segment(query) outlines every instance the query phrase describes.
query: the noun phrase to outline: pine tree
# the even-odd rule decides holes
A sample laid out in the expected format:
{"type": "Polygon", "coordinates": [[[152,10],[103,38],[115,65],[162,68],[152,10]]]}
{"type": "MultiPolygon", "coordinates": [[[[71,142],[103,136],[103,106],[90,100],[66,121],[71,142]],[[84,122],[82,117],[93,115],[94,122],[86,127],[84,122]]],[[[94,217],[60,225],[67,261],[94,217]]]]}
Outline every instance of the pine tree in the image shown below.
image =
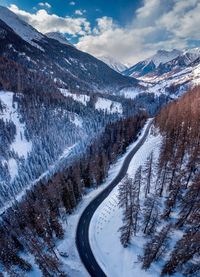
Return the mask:
{"type": "Polygon", "coordinates": [[[142,267],[144,269],[148,269],[152,263],[153,262],[159,259],[164,253],[166,251],[168,239],[169,239],[169,234],[171,227],[171,225],[167,225],[162,228],[160,232],[156,233],[153,237],[144,247],[144,256],[140,257],[139,257],[143,264],[142,267]]]}
{"type": "Polygon", "coordinates": [[[144,226],[143,229],[143,233],[146,235],[150,235],[154,233],[157,226],[159,222],[159,203],[158,198],[156,194],[149,194],[144,203],[144,207],[142,212],[143,218],[142,225],[144,226]]]}
{"type": "Polygon", "coordinates": [[[150,192],[152,179],[154,174],[153,173],[153,153],[152,151],[148,158],[143,169],[143,170],[145,177],[146,182],[145,187],[145,199],[147,196],[150,192]]]}

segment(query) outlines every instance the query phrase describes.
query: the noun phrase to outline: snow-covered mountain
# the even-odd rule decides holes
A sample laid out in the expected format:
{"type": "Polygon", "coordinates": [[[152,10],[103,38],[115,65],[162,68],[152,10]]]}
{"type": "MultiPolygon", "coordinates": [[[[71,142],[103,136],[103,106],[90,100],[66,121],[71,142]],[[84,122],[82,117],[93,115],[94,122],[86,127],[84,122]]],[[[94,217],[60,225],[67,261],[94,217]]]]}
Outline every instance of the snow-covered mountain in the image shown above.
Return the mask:
{"type": "Polygon", "coordinates": [[[161,50],[157,51],[157,53],[149,58],[138,63],[134,65],[128,69],[123,72],[124,74],[125,75],[135,77],[140,77],[151,73],[154,72],[159,65],[164,64],[178,57],[182,52],[178,50],[175,49],[171,51],[161,50]]]}
{"type": "Polygon", "coordinates": [[[180,51],[175,49],[171,51],[169,51],[159,50],[156,54],[151,57],[136,64],[131,67],[123,72],[124,75],[135,77],[142,79],[147,77],[151,77],[160,76],[168,72],[174,73],[184,69],[184,68],[188,66],[193,62],[199,57],[200,57],[200,48],[194,48],[192,49],[187,49],[180,51]]]}
{"type": "Polygon", "coordinates": [[[169,73],[169,72],[162,75],[163,76],[159,76],[149,77],[143,78],[143,82],[147,85],[147,89],[148,91],[157,95],[162,95],[164,94],[169,95],[172,97],[177,97],[181,95],[189,89],[194,87],[200,84],[200,60],[198,59],[199,60],[192,63],[187,67],[177,72],[177,73],[173,72],[173,74],[169,73]]]}
{"type": "Polygon", "coordinates": [[[124,71],[128,68],[127,66],[123,64],[119,61],[118,60],[113,58],[114,57],[103,56],[102,57],[98,57],[99,59],[105,63],[111,68],[116,71],[120,73],[124,71]]]}
{"type": "Polygon", "coordinates": [[[43,38],[44,38],[44,35],[35,30],[33,27],[22,20],[14,13],[12,12],[8,9],[6,7],[0,6],[0,20],[4,21],[12,30],[24,40],[33,46],[40,48],[40,47],[37,42],[43,38]]]}
{"type": "Polygon", "coordinates": [[[143,86],[145,86],[147,91],[159,95],[165,94],[173,97],[178,96],[189,89],[199,84],[200,84],[200,48],[195,48],[191,49],[186,49],[182,51],[177,50],[167,51],[158,51],[157,54],[149,58],[144,61],[138,63],[129,69],[124,72],[124,74],[135,77],[137,76],[143,86]]]}
{"type": "Polygon", "coordinates": [[[113,70],[100,60],[69,45],[61,43],[58,39],[53,39],[40,33],[22,20],[12,12],[4,7],[0,7],[0,139],[1,143],[0,164],[0,213],[9,206],[13,197],[21,197],[27,188],[44,178],[52,174],[85,150],[91,139],[98,135],[108,123],[113,122],[122,117],[127,117],[132,113],[140,110],[119,95],[120,88],[129,87],[136,88],[139,82],[133,78],[124,76],[113,70]]]}
{"type": "Polygon", "coordinates": [[[48,32],[50,33],[45,33],[45,35],[49,38],[56,40],[65,45],[68,45],[73,46],[67,39],[64,35],[65,34],[63,34],[59,32],[48,32]]]}
{"type": "Polygon", "coordinates": [[[16,15],[5,7],[0,7],[0,21],[1,33],[0,42],[2,46],[0,49],[0,55],[15,61],[24,67],[42,74],[54,81],[59,86],[64,86],[69,89],[75,91],[75,90],[92,91],[111,93],[116,93],[123,87],[133,87],[137,86],[137,81],[129,77],[123,76],[110,68],[101,61],[90,55],[81,51],[70,45],[60,43],[60,38],[56,40],[43,35],[31,26],[24,22],[16,15]]]}

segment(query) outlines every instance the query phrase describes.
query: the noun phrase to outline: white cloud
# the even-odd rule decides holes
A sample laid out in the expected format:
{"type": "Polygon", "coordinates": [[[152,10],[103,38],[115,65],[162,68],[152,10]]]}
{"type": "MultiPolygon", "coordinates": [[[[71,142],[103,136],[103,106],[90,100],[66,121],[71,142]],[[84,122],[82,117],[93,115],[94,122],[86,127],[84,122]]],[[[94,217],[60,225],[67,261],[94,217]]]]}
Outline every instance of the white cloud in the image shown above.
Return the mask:
{"type": "Polygon", "coordinates": [[[78,9],[77,11],[76,9],[74,13],[77,15],[82,15],[87,12],[86,11],[85,9],[83,10],[78,9]]]}
{"type": "Polygon", "coordinates": [[[37,4],[40,6],[46,8],[51,8],[51,5],[47,2],[41,2],[37,4]]]}
{"type": "Polygon", "coordinates": [[[30,13],[23,10],[21,10],[15,5],[10,5],[10,10],[17,14],[19,16],[24,20],[41,32],[43,33],[50,32],[56,32],[67,33],[67,34],[75,36],[80,35],[85,35],[89,33],[90,33],[90,24],[87,20],[86,18],[82,17],[77,18],[67,17],[60,17],[54,14],[49,14],[46,10],[42,9],[41,9],[34,13],[30,13]]]}
{"type": "Polygon", "coordinates": [[[153,54],[160,49],[184,48],[189,46],[192,40],[198,40],[200,44],[200,34],[199,30],[200,22],[200,0],[144,0],[142,6],[136,10],[131,23],[124,27],[120,26],[113,22],[113,18],[104,17],[97,19],[96,26],[93,28],[92,33],[80,38],[80,39],[76,46],[80,49],[88,52],[96,56],[113,56],[125,63],[134,63],[153,54]]]}
{"type": "MultiPolygon", "coordinates": [[[[200,41],[200,34],[199,30],[200,22],[200,0],[143,0],[142,5],[135,12],[131,21],[125,26],[121,26],[110,17],[103,16],[97,19],[95,26],[91,29],[90,23],[83,15],[86,11],[79,9],[75,10],[76,17],[60,17],[54,14],[49,14],[45,9],[41,9],[32,14],[20,9],[15,5],[11,5],[10,9],[19,15],[26,21],[40,31],[44,33],[57,31],[74,36],[80,36],[79,40],[76,46],[80,49],[98,57],[103,56],[110,56],[116,58],[122,62],[132,64],[153,54],[160,49],[184,48],[190,46],[192,42],[200,41]]],[[[76,4],[73,0],[68,3],[72,5],[76,4]]]]}
{"type": "Polygon", "coordinates": [[[72,6],[76,5],[77,4],[73,1],[72,1],[68,4],[72,6]]]}
{"type": "Polygon", "coordinates": [[[162,25],[168,31],[178,38],[183,39],[187,39],[187,38],[200,40],[199,26],[200,28],[200,1],[198,0],[188,0],[186,1],[176,2],[172,10],[171,10],[160,18],[157,23],[162,25]]]}

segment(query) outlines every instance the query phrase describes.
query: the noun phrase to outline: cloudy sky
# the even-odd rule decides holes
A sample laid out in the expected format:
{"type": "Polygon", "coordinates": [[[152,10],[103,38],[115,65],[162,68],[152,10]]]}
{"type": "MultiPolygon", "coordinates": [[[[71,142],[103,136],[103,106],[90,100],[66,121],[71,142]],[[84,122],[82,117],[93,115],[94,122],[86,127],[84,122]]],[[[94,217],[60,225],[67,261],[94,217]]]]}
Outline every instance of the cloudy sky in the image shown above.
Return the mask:
{"type": "Polygon", "coordinates": [[[200,33],[199,29],[200,23],[200,0],[76,0],[72,1],[68,0],[49,0],[43,2],[39,0],[0,0],[1,4],[8,7],[37,29],[42,33],[56,31],[64,33],[68,39],[80,49],[98,57],[103,56],[110,56],[115,58],[122,62],[130,65],[151,55],[160,49],[165,49],[169,50],[175,48],[181,49],[184,48],[200,46],[200,33]]]}

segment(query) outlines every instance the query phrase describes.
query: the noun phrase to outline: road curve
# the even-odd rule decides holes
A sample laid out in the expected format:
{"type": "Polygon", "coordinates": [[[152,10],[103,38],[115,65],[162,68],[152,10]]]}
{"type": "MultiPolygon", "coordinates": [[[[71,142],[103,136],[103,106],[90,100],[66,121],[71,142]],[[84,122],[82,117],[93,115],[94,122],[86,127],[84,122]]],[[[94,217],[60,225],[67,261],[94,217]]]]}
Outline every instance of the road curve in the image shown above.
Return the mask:
{"type": "Polygon", "coordinates": [[[135,146],[130,152],[125,159],[118,174],[105,189],[94,198],[85,209],[82,214],[79,220],[76,233],[76,243],[79,255],[90,276],[95,277],[102,277],[106,276],[106,275],[101,268],[97,262],[92,252],[89,241],[89,227],[91,219],[93,215],[98,207],[110,193],[113,189],[124,177],[128,169],[130,163],[132,159],[135,154],[144,143],[146,139],[149,132],[150,127],[152,123],[151,119],[148,124],[144,133],[135,146]]]}

